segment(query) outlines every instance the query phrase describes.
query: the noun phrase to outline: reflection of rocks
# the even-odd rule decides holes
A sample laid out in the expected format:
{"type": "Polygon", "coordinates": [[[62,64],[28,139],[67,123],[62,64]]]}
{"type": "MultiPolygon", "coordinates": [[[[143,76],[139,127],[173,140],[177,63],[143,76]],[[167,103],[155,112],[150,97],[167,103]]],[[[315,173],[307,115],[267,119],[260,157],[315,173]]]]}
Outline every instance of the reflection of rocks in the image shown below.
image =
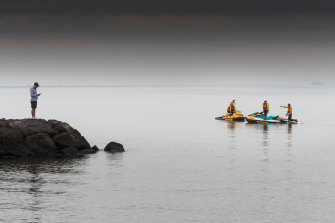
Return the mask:
{"type": "Polygon", "coordinates": [[[123,152],[125,151],[123,145],[119,143],[115,142],[110,142],[104,149],[104,151],[112,153],[123,152]]]}
{"type": "Polygon", "coordinates": [[[86,139],[76,130],[72,128],[69,124],[55,120],[32,119],[10,120],[0,119],[0,157],[7,156],[14,156],[18,157],[27,156],[63,156],[70,157],[81,156],[84,154],[90,154],[95,153],[99,150],[96,146],[91,148],[86,139]]]}

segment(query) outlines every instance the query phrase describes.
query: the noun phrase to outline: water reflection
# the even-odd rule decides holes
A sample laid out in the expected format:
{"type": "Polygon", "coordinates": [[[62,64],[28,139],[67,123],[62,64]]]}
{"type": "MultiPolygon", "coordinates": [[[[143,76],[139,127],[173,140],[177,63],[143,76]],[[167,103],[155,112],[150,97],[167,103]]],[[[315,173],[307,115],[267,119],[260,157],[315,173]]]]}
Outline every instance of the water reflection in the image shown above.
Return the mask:
{"type": "Polygon", "coordinates": [[[268,125],[270,124],[262,124],[264,125],[259,125],[262,127],[263,131],[263,145],[266,149],[269,145],[269,133],[268,129],[269,131],[269,127],[268,125]]]}
{"type": "Polygon", "coordinates": [[[226,121],[227,125],[228,133],[231,140],[229,140],[231,144],[230,144],[228,148],[233,149],[237,148],[236,147],[236,143],[237,139],[236,138],[238,134],[237,133],[236,129],[241,130],[241,129],[244,125],[244,123],[242,122],[236,122],[230,121],[226,121]]]}
{"type": "Polygon", "coordinates": [[[70,176],[76,175],[82,171],[81,169],[86,163],[86,158],[76,159],[23,159],[25,158],[19,159],[12,158],[8,159],[0,159],[0,192],[2,199],[2,203],[6,203],[6,206],[12,206],[20,210],[20,218],[26,222],[43,222],[41,217],[44,209],[48,208],[48,202],[53,201],[52,197],[56,195],[65,194],[66,190],[69,186],[75,186],[70,176]],[[13,197],[17,197],[17,199],[12,199],[13,197]]]}
{"type": "Polygon", "coordinates": [[[32,174],[43,173],[68,173],[74,170],[73,167],[77,167],[80,166],[85,165],[87,158],[62,159],[42,158],[33,158],[35,159],[27,158],[10,158],[6,159],[0,159],[0,173],[3,172],[22,173],[22,170],[32,174]]]}
{"type": "Polygon", "coordinates": [[[263,131],[262,130],[263,134],[263,150],[264,160],[262,161],[269,161],[269,124],[261,124],[263,125],[259,125],[262,127],[263,131]]]}
{"type": "Polygon", "coordinates": [[[287,157],[288,157],[287,161],[290,162],[291,162],[292,152],[291,150],[292,148],[293,143],[292,136],[293,135],[292,132],[293,131],[292,124],[288,124],[287,127],[287,157]]]}
{"type": "Polygon", "coordinates": [[[228,129],[230,134],[229,134],[232,139],[232,142],[235,142],[236,134],[235,135],[236,122],[227,122],[227,127],[228,129]]]}
{"type": "Polygon", "coordinates": [[[227,126],[229,130],[234,131],[234,130],[236,127],[236,122],[227,122],[227,126]]]}
{"type": "Polygon", "coordinates": [[[268,161],[269,159],[269,154],[271,146],[276,146],[276,143],[273,144],[274,140],[273,138],[274,136],[276,140],[280,140],[280,142],[284,144],[287,150],[288,161],[290,161],[291,153],[291,149],[293,145],[293,125],[291,124],[246,124],[247,128],[255,131],[256,132],[261,132],[262,134],[262,145],[263,149],[264,161],[268,161]]]}
{"type": "MultiPolygon", "coordinates": [[[[227,129],[230,131],[228,132],[235,133],[235,130],[238,129],[240,129],[246,124],[242,122],[238,122],[226,121],[227,125],[227,129]]],[[[231,135],[234,136],[234,134],[231,135]]]]}
{"type": "Polygon", "coordinates": [[[123,159],[124,153],[110,153],[106,152],[106,155],[102,157],[104,157],[104,163],[105,165],[115,169],[117,169],[123,166],[123,159]]]}
{"type": "Polygon", "coordinates": [[[272,126],[271,124],[251,124],[247,123],[246,125],[248,129],[253,129],[257,132],[262,132],[262,140],[261,140],[263,151],[263,157],[264,155],[263,161],[269,161],[270,136],[270,134],[272,126]]]}
{"type": "Polygon", "coordinates": [[[288,141],[287,145],[288,147],[292,147],[292,124],[288,124],[287,129],[288,137],[288,141]]]}
{"type": "Polygon", "coordinates": [[[248,123],[246,124],[247,128],[251,129],[255,129],[257,131],[261,130],[259,131],[261,131],[263,135],[262,139],[263,137],[262,145],[265,147],[269,147],[269,133],[270,133],[269,129],[271,125],[272,124],[250,124],[248,123]]]}

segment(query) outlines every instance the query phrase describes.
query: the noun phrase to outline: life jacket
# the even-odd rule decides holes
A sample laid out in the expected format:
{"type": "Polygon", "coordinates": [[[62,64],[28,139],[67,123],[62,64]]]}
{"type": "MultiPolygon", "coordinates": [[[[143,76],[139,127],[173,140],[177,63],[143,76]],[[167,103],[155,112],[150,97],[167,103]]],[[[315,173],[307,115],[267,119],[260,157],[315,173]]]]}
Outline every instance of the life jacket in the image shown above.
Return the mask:
{"type": "Polygon", "coordinates": [[[292,114],[292,107],[288,107],[288,111],[287,114],[290,115],[292,114]]]}
{"type": "Polygon", "coordinates": [[[267,103],[263,103],[263,111],[269,111],[269,104],[267,103]]]}
{"type": "Polygon", "coordinates": [[[228,109],[227,107],[227,112],[230,113],[235,110],[233,105],[229,105],[228,109]]]}

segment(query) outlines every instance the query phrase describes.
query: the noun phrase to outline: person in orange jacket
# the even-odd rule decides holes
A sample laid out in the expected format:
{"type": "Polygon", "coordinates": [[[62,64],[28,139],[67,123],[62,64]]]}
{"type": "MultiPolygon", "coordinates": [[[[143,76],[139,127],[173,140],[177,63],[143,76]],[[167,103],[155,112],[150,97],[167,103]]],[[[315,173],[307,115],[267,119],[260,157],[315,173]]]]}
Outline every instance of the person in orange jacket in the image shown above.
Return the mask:
{"type": "Polygon", "coordinates": [[[269,103],[268,105],[267,100],[264,100],[263,107],[263,119],[266,120],[267,115],[269,111],[269,103]]]}
{"type": "Polygon", "coordinates": [[[292,113],[293,115],[291,104],[288,104],[288,106],[281,106],[279,107],[287,108],[288,109],[286,115],[287,117],[288,115],[288,120],[292,120],[292,113]]]}

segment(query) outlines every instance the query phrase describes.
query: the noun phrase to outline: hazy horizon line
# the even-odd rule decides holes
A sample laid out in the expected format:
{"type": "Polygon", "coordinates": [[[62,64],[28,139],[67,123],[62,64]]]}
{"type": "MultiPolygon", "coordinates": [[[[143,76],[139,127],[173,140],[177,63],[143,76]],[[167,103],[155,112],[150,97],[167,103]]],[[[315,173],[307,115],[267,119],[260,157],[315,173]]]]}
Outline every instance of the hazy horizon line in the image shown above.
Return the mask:
{"type": "MultiPolygon", "coordinates": [[[[117,84],[113,85],[105,84],[106,85],[100,84],[75,84],[73,85],[69,84],[47,85],[43,85],[39,87],[46,88],[69,88],[74,87],[72,88],[93,87],[111,88],[115,87],[116,88],[121,87],[119,88],[128,87],[160,87],[309,87],[314,88],[331,87],[335,87],[335,83],[326,83],[328,84],[316,82],[318,83],[306,83],[296,84],[298,83],[290,84],[117,84]]],[[[32,87],[32,85],[0,85],[0,88],[21,88],[32,87]]]]}

